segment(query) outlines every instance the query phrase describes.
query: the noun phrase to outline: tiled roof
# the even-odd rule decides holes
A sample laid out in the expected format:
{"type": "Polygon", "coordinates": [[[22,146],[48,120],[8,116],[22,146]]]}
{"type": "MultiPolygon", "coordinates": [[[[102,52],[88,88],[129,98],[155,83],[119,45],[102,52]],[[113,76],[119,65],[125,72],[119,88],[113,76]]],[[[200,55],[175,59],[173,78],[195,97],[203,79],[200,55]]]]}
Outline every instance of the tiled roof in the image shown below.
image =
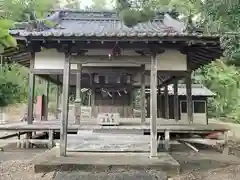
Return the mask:
{"type": "Polygon", "coordinates": [[[192,34],[184,33],[185,25],[181,22],[174,19],[167,13],[160,16],[158,13],[154,19],[146,23],[141,23],[131,28],[127,27],[120,21],[115,12],[87,12],[65,11],[64,10],[55,12],[46,19],[53,22],[57,25],[53,28],[52,28],[45,24],[43,20],[39,20],[37,25],[34,29],[29,27],[32,23],[24,23],[24,25],[18,24],[19,29],[14,29],[10,30],[10,34],[17,36],[66,36],[89,37],[153,37],[176,36],[192,36],[196,37],[197,36],[202,37],[203,35],[198,33],[192,34]]]}
{"type": "MultiPolygon", "coordinates": [[[[192,84],[192,96],[215,96],[215,93],[214,93],[203,85],[201,84],[192,84]]],[[[184,84],[179,84],[178,87],[178,95],[182,95],[185,96],[186,94],[186,85],[184,84]]],[[[173,85],[169,85],[168,87],[168,91],[169,95],[173,95],[174,93],[173,85]]],[[[146,93],[150,93],[150,89],[146,89],[146,93]]],[[[162,91],[164,90],[163,88],[162,91]]]]}

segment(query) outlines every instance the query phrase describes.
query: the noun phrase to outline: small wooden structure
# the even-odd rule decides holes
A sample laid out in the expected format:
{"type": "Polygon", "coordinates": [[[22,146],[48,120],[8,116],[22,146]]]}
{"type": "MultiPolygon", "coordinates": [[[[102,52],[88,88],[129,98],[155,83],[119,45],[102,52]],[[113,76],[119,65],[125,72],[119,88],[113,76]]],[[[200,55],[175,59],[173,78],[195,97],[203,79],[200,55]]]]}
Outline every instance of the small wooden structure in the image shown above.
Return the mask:
{"type": "MultiPolygon", "coordinates": [[[[192,84],[192,88],[193,114],[193,119],[196,124],[196,122],[200,123],[204,123],[208,124],[208,115],[207,110],[208,98],[215,96],[215,94],[204,86],[205,85],[199,84],[192,84]]],[[[169,85],[168,88],[168,106],[166,107],[165,101],[166,99],[164,95],[164,88],[162,88],[160,93],[158,93],[158,117],[163,118],[175,119],[174,118],[174,109],[170,107],[174,107],[174,90],[173,85],[169,85]],[[170,111],[165,110],[167,107],[170,111]],[[169,116],[167,113],[165,112],[169,112],[169,116]]],[[[187,105],[186,98],[187,100],[186,92],[186,88],[185,84],[178,84],[178,100],[177,104],[178,110],[177,109],[178,115],[177,119],[180,120],[187,120],[187,105]]],[[[147,108],[147,117],[150,117],[150,89],[146,89],[147,108]]]]}
{"type": "MultiPolygon", "coordinates": [[[[60,139],[60,149],[62,157],[66,155],[67,135],[68,130],[75,126],[78,129],[85,127],[81,118],[81,88],[88,88],[91,94],[91,105],[94,118],[99,113],[108,111],[113,112],[118,112],[123,117],[132,117],[133,95],[134,89],[141,88],[141,121],[139,118],[138,128],[147,128],[140,125],[145,122],[145,88],[150,88],[150,127],[148,127],[151,133],[151,157],[157,156],[157,132],[159,128],[167,132],[167,138],[172,128],[165,128],[157,124],[157,116],[158,112],[157,105],[158,101],[157,94],[160,93],[160,89],[164,87],[165,100],[165,104],[168,104],[168,84],[174,84],[174,119],[179,120],[178,105],[178,79],[186,79],[186,97],[187,119],[189,123],[193,123],[193,107],[191,73],[194,70],[220,57],[221,53],[219,36],[215,35],[205,35],[197,31],[191,33],[185,32],[186,26],[175,19],[171,18],[172,12],[166,13],[157,13],[155,18],[151,22],[140,24],[132,28],[126,27],[118,18],[116,13],[111,11],[105,12],[93,12],[81,11],[62,10],[53,12],[44,20],[21,23],[9,32],[18,40],[19,46],[17,49],[9,49],[4,54],[4,61],[19,63],[29,68],[28,125],[20,125],[15,129],[28,128],[33,131],[41,128],[45,125],[34,126],[32,119],[33,115],[33,106],[35,77],[40,76],[58,85],[59,90],[56,96],[57,105],[60,101],[60,95],[62,96],[61,107],[62,112],[60,117],[61,125],[54,125],[50,123],[46,128],[61,130],[60,139]],[[75,125],[68,125],[69,95],[69,87],[76,87],[75,114],[75,125]]],[[[169,120],[169,108],[165,108],[165,118],[169,120]]],[[[222,127],[214,130],[223,131],[222,127]]],[[[173,129],[179,129],[175,125],[173,129]]],[[[91,126],[93,129],[97,126],[91,126]]]]}

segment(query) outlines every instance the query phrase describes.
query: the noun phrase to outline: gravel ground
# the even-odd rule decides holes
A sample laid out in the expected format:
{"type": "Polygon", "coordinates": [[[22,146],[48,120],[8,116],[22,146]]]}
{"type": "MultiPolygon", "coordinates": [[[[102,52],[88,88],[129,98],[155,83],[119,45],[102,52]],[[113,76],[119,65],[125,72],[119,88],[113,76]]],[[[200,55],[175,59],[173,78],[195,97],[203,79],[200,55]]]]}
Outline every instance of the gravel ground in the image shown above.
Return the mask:
{"type": "MultiPolygon", "coordinates": [[[[110,180],[155,180],[167,180],[166,174],[162,172],[156,172],[150,171],[146,172],[140,171],[120,172],[116,172],[112,173],[106,172],[101,173],[73,171],[64,172],[58,171],[45,174],[40,173],[36,174],[33,169],[33,165],[29,164],[29,161],[36,155],[44,151],[44,149],[33,149],[25,150],[8,148],[5,152],[0,152],[0,180],[80,180],[97,180],[101,179],[110,180]]],[[[231,154],[236,155],[226,157],[217,152],[211,152],[207,153],[202,151],[198,153],[188,152],[173,152],[172,155],[181,165],[182,169],[181,170],[182,173],[178,176],[170,178],[173,180],[240,180],[240,163],[233,165],[233,160],[238,158],[234,156],[240,157],[240,143],[235,143],[231,142],[230,145],[234,150],[231,154]]]]}
{"type": "MultiPolygon", "coordinates": [[[[94,173],[74,171],[62,172],[55,172],[44,174],[40,173],[36,174],[33,171],[33,166],[28,164],[27,162],[22,161],[5,161],[0,164],[0,179],[3,180],[97,180],[101,179],[108,180],[151,180],[167,180],[165,173],[159,172],[146,172],[132,171],[128,172],[108,173],[94,173]]],[[[240,180],[240,165],[234,165],[236,166],[231,166],[224,168],[220,168],[212,170],[206,171],[197,170],[174,177],[168,179],[175,180],[240,180]]]]}
{"type": "Polygon", "coordinates": [[[239,180],[240,178],[240,165],[234,165],[236,166],[231,166],[224,168],[220,168],[212,170],[206,171],[201,171],[198,170],[181,175],[177,176],[171,179],[174,180],[239,180]]]}
{"type": "Polygon", "coordinates": [[[0,180],[52,180],[53,178],[54,172],[46,174],[42,174],[42,173],[35,174],[33,170],[33,165],[29,165],[28,161],[19,160],[15,161],[14,160],[11,160],[7,161],[1,162],[0,167],[0,180]]]}

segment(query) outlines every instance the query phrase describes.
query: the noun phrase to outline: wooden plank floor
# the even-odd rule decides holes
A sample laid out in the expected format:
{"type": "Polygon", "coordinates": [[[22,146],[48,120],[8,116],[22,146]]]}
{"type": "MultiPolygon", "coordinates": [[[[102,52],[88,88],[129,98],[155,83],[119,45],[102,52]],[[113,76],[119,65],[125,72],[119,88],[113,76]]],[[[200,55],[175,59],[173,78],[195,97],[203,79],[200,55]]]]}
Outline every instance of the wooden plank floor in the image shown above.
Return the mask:
{"type": "MultiPolygon", "coordinates": [[[[96,119],[92,119],[83,119],[80,125],[75,125],[73,121],[69,121],[68,126],[69,131],[86,130],[93,130],[91,129],[100,130],[109,130],[113,129],[118,130],[141,130],[150,131],[149,118],[147,119],[145,124],[141,124],[140,118],[121,118],[120,125],[118,126],[101,126],[97,124],[96,119]]],[[[164,132],[165,130],[169,130],[172,132],[197,132],[195,131],[203,132],[210,131],[208,132],[217,131],[226,131],[230,129],[228,126],[217,124],[211,124],[207,125],[203,124],[188,124],[187,122],[181,121],[176,122],[175,120],[167,120],[158,118],[157,122],[157,126],[158,132],[164,132]]],[[[30,124],[29,125],[25,122],[21,122],[5,124],[6,125],[0,125],[0,131],[46,131],[51,130],[60,131],[61,124],[61,120],[38,121],[37,120],[30,124]]]]}

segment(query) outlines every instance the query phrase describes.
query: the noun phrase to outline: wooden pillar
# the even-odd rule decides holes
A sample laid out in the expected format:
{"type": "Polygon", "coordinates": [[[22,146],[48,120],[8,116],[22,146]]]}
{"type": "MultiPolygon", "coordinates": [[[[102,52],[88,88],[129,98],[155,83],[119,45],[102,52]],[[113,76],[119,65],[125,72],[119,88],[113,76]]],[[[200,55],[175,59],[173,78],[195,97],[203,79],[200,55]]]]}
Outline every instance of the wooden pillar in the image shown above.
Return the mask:
{"type": "Polygon", "coordinates": [[[162,97],[161,88],[159,88],[159,118],[163,118],[163,111],[162,108],[163,110],[162,102],[163,104],[162,97]]]}
{"type": "Polygon", "coordinates": [[[81,80],[82,68],[82,64],[77,64],[77,67],[78,71],[76,75],[76,92],[75,107],[75,124],[80,125],[81,115],[81,80]]]}
{"type": "Polygon", "coordinates": [[[174,118],[177,122],[179,119],[179,106],[178,91],[178,80],[175,80],[174,83],[174,118]]]}
{"type": "Polygon", "coordinates": [[[95,117],[95,94],[94,79],[94,74],[91,74],[90,78],[91,80],[90,81],[92,89],[91,90],[91,103],[92,113],[92,117],[95,117]]]}
{"type": "Polygon", "coordinates": [[[53,130],[49,130],[48,135],[49,136],[48,139],[49,140],[48,145],[48,149],[52,149],[54,145],[54,131],[53,130]]]}
{"type": "Polygon", "coordinates": [[[45,109],[45,113],[44,120],[47,121],[48,119],[48,112],[49,98],[50,83],[47,79],[46,84],[46,99],[44,100],[47,100],[43,102],[46,103],[44,105],[45,109]]]}
{"type": "Polygon", "coordinates": [[[141,68],[142,69],[141,76],[141,123],[145,123],[145,65],[142,65],[141,68]]]}
{"type": "Polygon", "coordinates": [[[27,113],[28,117],[27,122],[28,124],[32,124],[33,123],[33,119],[34,103],[34,99],[35,83],[35,76],[31,70],[35,69],[34,68],[35,54],[36,53],[32,53],[32,59],[30,61],[30,67],[29,76],[28,93],[28,109],[27,113]]]}
{"type": "Polygon", "coordinates": [[[169,151],[170,147],[170,133],[167,129],[164,133],[165,139],[165,143],[164,141],[165,146],[165,150],[168,151],[169,151]]]}
{"type": "Polygon", "coordinates": [[[55,114],[56,119],[59,119],[59,113],[60,99],[61,95],[60,90],[60,85],[57,85],[57,92],[56,97],[57,95],[56,100],[56,116],[55,114]]]}
{"type": "Polygon", "coordinates": [[[206,120],[206,125],[210,124],[209,123],[208,114],[208,99],[206,98],[205,106],[206,120]]]}
{"type": "MultiPolygon", "coordinates": [[[[60,90],[60,86],[61,85],[57,84],[57,88],[56,99],[56,114],[55,115],[56,119],[59,119],[59,112],[60,100],[61,94],[60,90]]],[[[60,82],[59,77],[59,75],[57,75],[57,82],[59,83],[60,82]]]]}
{"type": "Polygon", "coordinates": [[[64,68],[63,75],[63,86],[62,103],[62,104],[61,122],[60,139],[60,156],[66,156],[67,140],[68,123],[68,119],[69,101],[69,96],[68,98],[69,90],[69,86],[70,68],[70,63],[71,55],[68,53],[66,53],[65,56],[64,68]]]}
{"type": "Polygon", "coordinates": [[[188,73],[186,76],[186,87],[187,103],[187,113],[188,121],[189,123],[193,123],[193,109],[192,94],[192,86],[191,73],[188,73]]]}
{"type": "Polygon", "coordinates": [[[168,85],[165,85],[164,87],[164,91],[165,105],[165,109],[164,107],[165,111],[165,118],[168,119],[169,119],[169,100],[168,89],[168,85]]]}
{"type": "Polygon", "coordinates": [[[151,146],[150,153],[150,157],[156,157],[157,155],[157,59],[156,54],[153,54],[151,58],[151,88],[150,107],[151,117],[150,124],[151,140],[150,144],[151,146]]]}

